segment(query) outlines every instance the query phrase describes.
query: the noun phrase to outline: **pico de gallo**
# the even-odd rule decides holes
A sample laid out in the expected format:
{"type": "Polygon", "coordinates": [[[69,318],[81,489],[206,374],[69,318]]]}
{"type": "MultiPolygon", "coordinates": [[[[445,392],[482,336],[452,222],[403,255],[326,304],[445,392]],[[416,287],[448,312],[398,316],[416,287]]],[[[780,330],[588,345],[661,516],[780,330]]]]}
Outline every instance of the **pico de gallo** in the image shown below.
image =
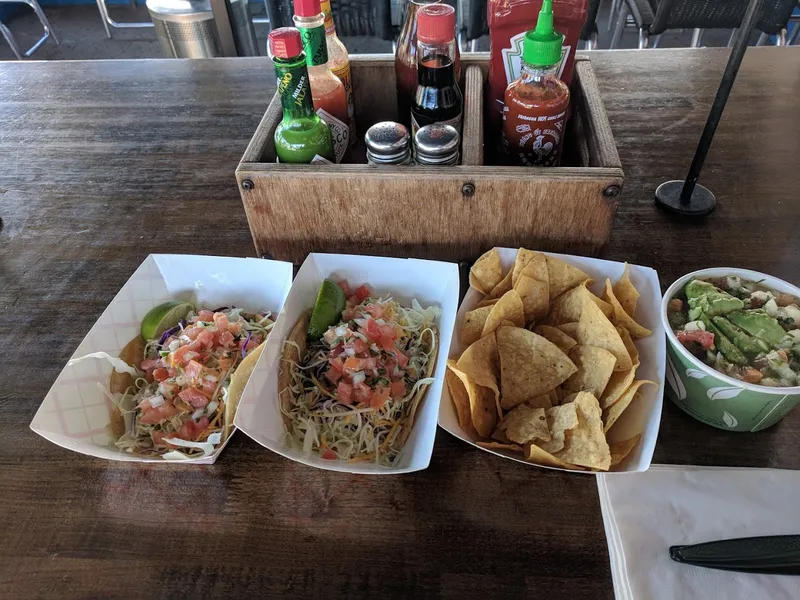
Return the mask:
{"type": "Polygon", "coordinates": [[[668,320],[678,341],[697,358],[709,366],[729,376],[750,383],[774,387],[800,386],[800,301],[793,295],[775,291],[759,281],[750,281],[731,275],[722,277],[693,279],[667,304],[668,320]]]}
{"type": "Polygon", "coordinates": [[[116,446],[125,451],[147,455],[162,455],[168,452],[179,452],[190,457],[209,453],[208,445],[219,444],[224,424],[224,413],[231,379],[241,361],[265,339],[274,324],[270,314],[248,314],[237,308],[221,307],[215,310],[202,309],[191,312],[174,327],[166,331],[158,338],[146,340],[143,360],[137,365],[142,373],[116,403],[125,417],[126,431],[116,442],[116,446]]]}
{"type": "Polygon", "coordinates": [[[288,419],[287,432],[290,445],[306,453],[315,452],[325,459],[345,459],[353,462],[370,461],[387,466],[395,464],[407,435],[401,435],[402,427],[410,427],[415,402],[424,392],[424,387],[433,381],[430,375],[435,357],[437,340],[435,323],[442,311],[437,307],[424,308],[414,299],[408,309],[392,298],[377,298],[365,284],[352,289],[346,280],[339,284],[348,300],[337,323],[327,328],[320,340],[311,340],[292,381],[292,403],[288,409],[282,405],[282,410],[288,419]]]}

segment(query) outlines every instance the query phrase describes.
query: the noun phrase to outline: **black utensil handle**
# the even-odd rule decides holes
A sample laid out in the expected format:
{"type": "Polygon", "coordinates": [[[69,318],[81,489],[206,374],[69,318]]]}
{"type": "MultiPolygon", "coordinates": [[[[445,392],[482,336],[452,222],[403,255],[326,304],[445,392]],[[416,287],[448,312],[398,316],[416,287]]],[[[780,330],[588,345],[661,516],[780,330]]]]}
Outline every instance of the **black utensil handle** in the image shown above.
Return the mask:
{"type": "Polygon", "coordinates": [[[748,572],[783,574],[800,574],[800,535],[781,535],[721,540],[692,545],[673,546],[669,548],[670,557],[677,562],[710,568],[748,572]]]}

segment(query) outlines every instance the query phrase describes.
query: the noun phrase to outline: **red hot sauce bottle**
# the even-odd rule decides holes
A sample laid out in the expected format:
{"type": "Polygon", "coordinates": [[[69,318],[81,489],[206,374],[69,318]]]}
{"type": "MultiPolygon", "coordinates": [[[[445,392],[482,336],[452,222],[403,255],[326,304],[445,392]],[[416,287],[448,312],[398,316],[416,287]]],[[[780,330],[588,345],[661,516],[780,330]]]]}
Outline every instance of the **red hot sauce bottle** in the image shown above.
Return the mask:
{"type": "Polygon", "coordinates": [[[502,147],[510,163],[525,166],[557,166],[560,160],[570,98],[569,88],[558,76],[563,36],[553,29],[552,0],[545,0],[535,29],[527,32],[523,41],[522,72],[519,78],[507,86],[504,99],[505,103],[503,114],[502,147]]]}
{"type": "Polygon", "coordinates": [[[451,125],[461,134],[463,106],[463,97],[456,78],[455,67],[455,10],[451,6],[444,4],[431,4],[421,8],[418,13],[417,52],[418,65],[417,84],[411,109],[412,140],[419,128],[429,124],[440,123],[451,125]]]}

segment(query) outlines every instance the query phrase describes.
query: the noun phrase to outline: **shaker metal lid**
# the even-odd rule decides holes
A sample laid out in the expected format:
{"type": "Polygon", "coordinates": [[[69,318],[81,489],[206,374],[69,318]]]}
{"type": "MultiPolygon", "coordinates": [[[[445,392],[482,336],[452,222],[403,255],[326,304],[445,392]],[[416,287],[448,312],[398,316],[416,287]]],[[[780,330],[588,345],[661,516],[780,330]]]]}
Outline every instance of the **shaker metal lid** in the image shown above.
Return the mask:
{"type": "Polygon", "coordinates": [[[460,137],[458,131],[450,125],[435,123],[421,128],[416,132],[415,139],[415,146],[417,154],[434,157],[440,157],[450,155],[458,152],[460,141],[460,137]]]}
{"type": "Polygon", "coordinates": [[[369,151],[373,154],[384,156],[396,156],[404,154],[408,151],[410,142],[407,128],[399,123],[388,121],[384,121],[372,125],[365,134],[365,142],[369,151]]]}

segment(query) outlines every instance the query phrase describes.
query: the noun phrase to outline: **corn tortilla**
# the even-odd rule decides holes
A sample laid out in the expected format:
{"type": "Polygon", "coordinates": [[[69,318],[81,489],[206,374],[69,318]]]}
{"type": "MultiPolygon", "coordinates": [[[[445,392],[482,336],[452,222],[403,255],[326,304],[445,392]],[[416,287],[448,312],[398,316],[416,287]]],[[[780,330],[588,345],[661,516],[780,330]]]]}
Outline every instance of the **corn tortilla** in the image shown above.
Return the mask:
{"type": "Polygon", "coordinates": [[[590,278],[586,273],[560,259],[547,255],[545,256],[548,273],[549,288],[550,299],[552,300],[590,278]]]}
{"type": "Polygon", "coordinates": [[[602,312],[598,306],[587,297],[584,301],[584,306],[575,339],[582,345],[603,348],[612,353],[617,359],[615,371],[625,371],[630,369],[633,364],[629,353],[619,333],[614,326],[602,312]]]}
{"type": "Polygon", "coordinates": [[[503,278],[503,273],[499,253],[495,247],[479,257],[470,270],[469,281],[471,286],[475,288],[483,294],[489,293],[503,278]]]}
{"type": "Polygon", "coordinates": [[[624,309],[615,295],[612,286],[610,279],[606,279],[605,288],[604,299],[612,305],[613,311],[611,318],[612,323],[616,326],[621,326],[628,330],[632,338],[639,339],[649,336],[652,332],[648,329],[637,323],[624,309]]]}
{"type": "Polygon", "coordinates": [[[607,350],[595,347],[578,345],[570,350],[569,357],[579,370],[562,384],[562,389],[569,392],[589,391],[597,398],[601,396],[613,373],[616,362],[615,356],[607,350]]]}
{"type": "Polygon", "coordinates": [[[482,337],[487,335],[500,327],[502,321],[506,320],[510,321],[519,327],[524,327],[525,322],[524,309],[521,298],[516,290],[511,290],[502,296],[492,308],[486,320],[482,333],[482,337]]]}
{"type": "Polygon", "coordinates": [[[568,353],[570,349],[577,345],[577,342],[571,337],[559,329],[549,325],[538,325],[533,330],[534,332],[544,337],[557,346],[566,353],[568,353]]]}
{"type": "Polygon", "coordinates": [[[521,403],[548,393],[574,373],[577,369],[565,353],[543,337],[524,329],[519,328],[503,327],[497,333],[497,344],[500,361],[501,385],[501,404],[504,409],[509,409],[521,403]]]}

